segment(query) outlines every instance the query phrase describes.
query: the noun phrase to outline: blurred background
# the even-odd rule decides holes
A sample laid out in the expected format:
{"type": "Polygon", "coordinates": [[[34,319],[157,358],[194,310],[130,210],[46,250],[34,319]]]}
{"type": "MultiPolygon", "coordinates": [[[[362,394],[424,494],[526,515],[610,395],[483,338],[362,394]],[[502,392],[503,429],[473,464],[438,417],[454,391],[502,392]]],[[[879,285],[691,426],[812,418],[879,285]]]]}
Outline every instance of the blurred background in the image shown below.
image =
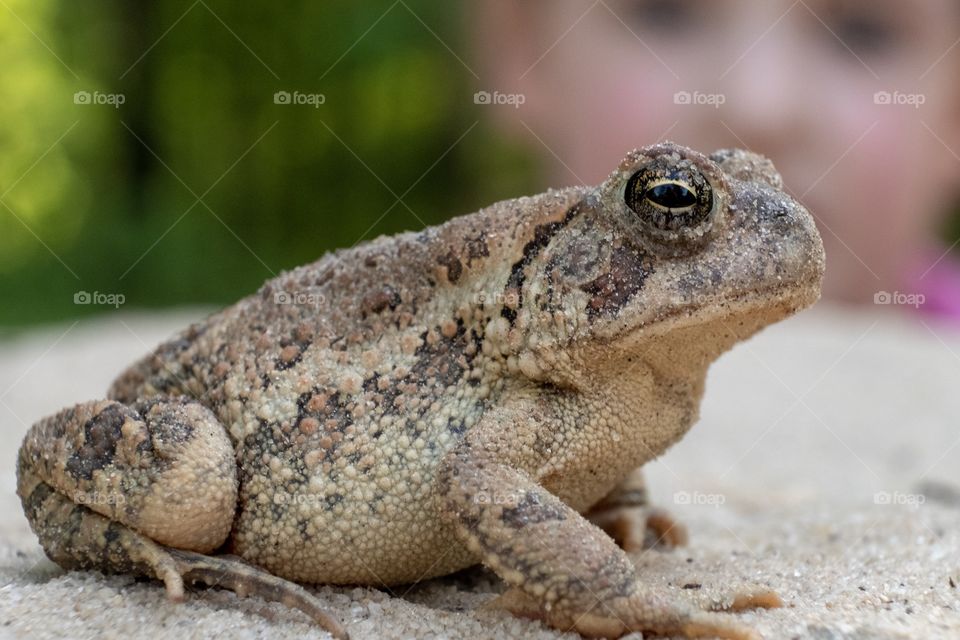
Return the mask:
{"type": "Polygon", "coordinates": [[[458,57],[464,57],[461,8],[452,3],[294,2],[256,8],[228,2],[100,2],[92,4],[4,0],[0,6],[0,150],[0,291],[0,324],[10,327],[105,312],[121,299],[125,308],[195,304],[222,305],[240,298],[280,271],[313,260],[330,248],[348,246],[381,234],[419,228],[529,190],[535,159],[528,141],[509,142],[492,134],[473,98],[477,80],[458,57]],[[76,293],[89,293],[89,304],[74,304],[76,293]]]}
{"type": "Polygon", "coordinates": [[[0,13],[0,295],[0,325],[4,331],[123,308],[229,304],[281,271],[381,234],[421,228],[504,198],[539,192],[548,186],[597,183],[633,148],[668,138],[706,151],[725,146],[743,146],[772,157],[793,193],[816,215],[828,252],[827,298],[858,305],[879,304],[910,314],[923,311],[960,322],[960,216],[960,99],[955,79],[960,68],[960,5],[952,0],[894,1],[707,2],[651,0],[434,2],[403,0],[358,3],[293,1],[269,6],[211,0],[75,3],[40,0],[1,0],[0,13]]]}

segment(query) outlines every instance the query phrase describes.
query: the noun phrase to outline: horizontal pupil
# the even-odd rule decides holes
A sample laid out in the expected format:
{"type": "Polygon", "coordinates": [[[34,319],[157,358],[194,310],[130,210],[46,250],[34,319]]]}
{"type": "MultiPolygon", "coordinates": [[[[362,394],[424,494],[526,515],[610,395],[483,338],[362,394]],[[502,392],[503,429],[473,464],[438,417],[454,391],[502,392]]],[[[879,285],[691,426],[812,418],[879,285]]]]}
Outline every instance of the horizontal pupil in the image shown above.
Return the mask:
{"type": "Polygon", "coordinates": [[[696,204],[696,196],[692,191],[678,184],[665,183],[655,186],[649,189],[645,196],[654,203],[666,208],[675,209],[687,208],[696,204]]]}

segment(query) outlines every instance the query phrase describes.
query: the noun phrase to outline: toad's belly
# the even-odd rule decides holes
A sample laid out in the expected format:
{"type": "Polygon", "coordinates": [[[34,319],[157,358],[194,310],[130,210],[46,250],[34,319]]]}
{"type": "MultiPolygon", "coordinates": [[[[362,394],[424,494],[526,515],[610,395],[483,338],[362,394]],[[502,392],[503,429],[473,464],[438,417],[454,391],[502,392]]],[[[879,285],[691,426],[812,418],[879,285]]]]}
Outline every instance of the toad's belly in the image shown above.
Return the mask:
{"type": "Polygon", "coordinates": [[[299,582],[384,585],[408,583],[462,569],[480,561],[455,537],[453,527],[442,516],[433,484],[433,472],[429,465],[383,464],[364,473],[349,465],[333,463],[337,471],[316,473],[310,481],[298,484],[276,480],[269,472],[269,463],[255,474],[242,474],[250,480],[241,486],[239,509],[230,538],[230,551],[278,576],[299,582]]]}
{"type": "MultiPolygon", "coordinates": [[[[304,530],[297,522],[281,522],[276,530],[279,534],[264,536],[243,529],[236,531],[232,541],[232,552],[278,576],[301,583],[359,584],[381,586],[409,583],[453,572],[477,563],[479,559],[456,540],[449,528],[427,517],[389,522],[358,517],[348,520],[346,515],[343,520],[331,520],[325,529],[317,531],[304,530]]],[[[239,526],[244,527],[246,520],[241,517],[239,526]]]]}

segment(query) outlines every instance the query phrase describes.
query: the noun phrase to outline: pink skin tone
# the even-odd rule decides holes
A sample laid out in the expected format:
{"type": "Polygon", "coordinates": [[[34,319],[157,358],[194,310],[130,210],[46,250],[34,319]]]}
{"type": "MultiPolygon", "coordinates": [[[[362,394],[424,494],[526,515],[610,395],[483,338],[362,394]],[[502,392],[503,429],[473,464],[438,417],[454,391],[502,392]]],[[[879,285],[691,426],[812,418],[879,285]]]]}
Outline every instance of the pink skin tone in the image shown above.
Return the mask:
{"type": "Polygon", "coordinates": [[[817,217],[828,255],[824,296],[853,303],[871,303],[876,291],[915,291],[924,284],[920,277],[947,250],[936,234],[960,194],[960,9],[956,0],[928,0],[906,3],[895,0],[810,0],[795,5],[791,0],[676,0],[672,3],[653,0],[610,0],[596,4],[574,0],[482,0],[469,17],[476,36],[482,89],[524,93],[526,101],[521,107],[491,106],[491,113],[510,134],[529,141],[547,160],[546,184],[598,183],[629,149],[665,138],[705,151],[735,145],[771,156],[792,192],[817,217]],[[876,104],[873,93],[881,91],[923,95],[923,105],[876,104]],[[723,95],[723,105],[674,103],[674,93],[681,91],[723,95]]]}

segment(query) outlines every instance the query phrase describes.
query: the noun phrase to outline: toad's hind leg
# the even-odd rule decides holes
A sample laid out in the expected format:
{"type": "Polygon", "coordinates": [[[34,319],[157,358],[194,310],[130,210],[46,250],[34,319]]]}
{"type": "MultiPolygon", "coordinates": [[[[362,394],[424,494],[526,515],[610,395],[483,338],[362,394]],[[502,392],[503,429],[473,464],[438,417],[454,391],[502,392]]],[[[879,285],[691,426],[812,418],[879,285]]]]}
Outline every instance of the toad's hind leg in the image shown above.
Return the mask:
{"type": "Polygon", "coordinates": [[[342,626],[327,613],[316,599],[300,586],[259,569],[231,556],[212,556],[163,546],[127,527],[73,502],[43,482],[36,482],[23,500],[29,520],[44,523],[38,534],[48,556],[67,569],[95,569],[103,571],[151,576],[164,581],[170,600],[183,601],[185,583],[201,583],[233,590],[240,598],[252,595],[302,611],[336,638],[347,639],[347,635],[342,626]]]}
{"type": "Polygon", "coordinates": [[[223,586],[242,595],[255,595],[301,609],[337,638],[347,634],[303,588],[233,558],[202,555],[221,547],[231,530],[237,501],[237,481],[233,449],[221,424],[207,407],[186,399],[151,399],[128,406],[112,401],[85,402],[34,424],[26,436],[18,457],[18,492],[29,522],[49,557],[65,568],[145,575],[162,579],[172,600],[182,600],[184,581],[223,586]]]}

